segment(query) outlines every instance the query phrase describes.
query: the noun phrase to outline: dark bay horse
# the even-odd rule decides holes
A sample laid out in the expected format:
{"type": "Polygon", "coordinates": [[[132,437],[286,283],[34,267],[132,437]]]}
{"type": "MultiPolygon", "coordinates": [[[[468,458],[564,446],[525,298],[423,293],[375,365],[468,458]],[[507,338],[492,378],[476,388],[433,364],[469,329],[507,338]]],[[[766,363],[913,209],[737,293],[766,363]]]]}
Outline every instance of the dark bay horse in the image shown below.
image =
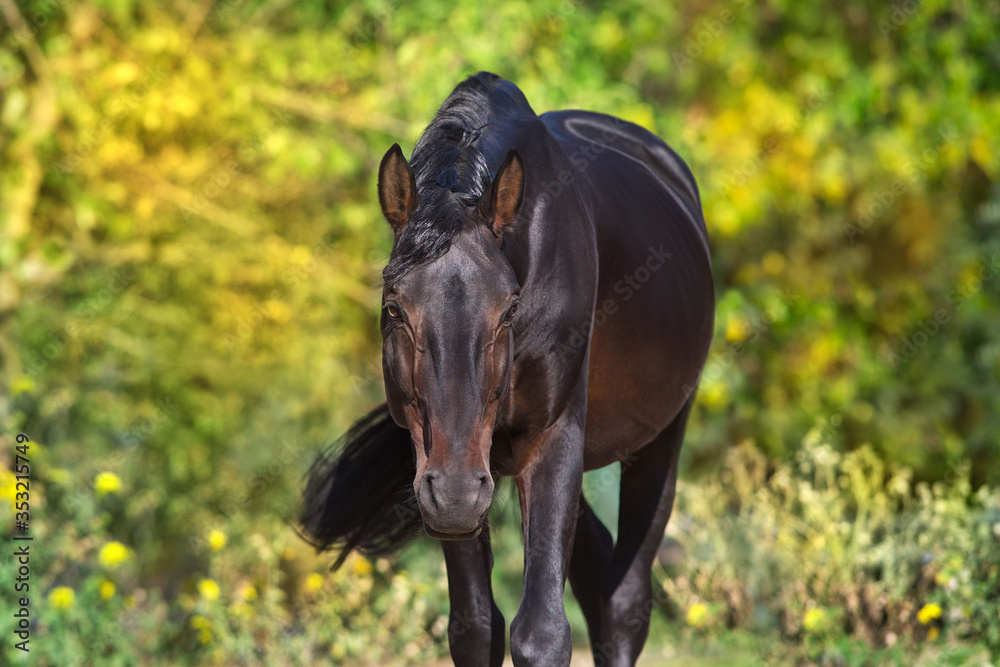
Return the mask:
{"type": "Polygon", "coordinates": [[[501,666],[505,650],[505,622],[492,598],[488,511],[497,477],[515,477],[523,522],[525,566],[521,603],[509,630],[514,665],[557,666],[570,664],[571,634],[562,598],[567,577],[584,612],[597,665],[634,665],[646,639],[652,606],[651,566],[673,506],[679,453],[696,386],[713,334],[714,300],[710,253],[696,182],[683,161],[660,139],[636,125],[606,115],[574,110],[536,115],[517,86],[494,75],[483,72],[458,85],[420,138],[408,163],[397,144],[383,157],[378,178],[379,203],[395,239],[384,273],[381,322],[386,403],[353,425],[343,446],[319,458],[310,471],[300,520],[303,532],[318,549],[340,548],[340,562],[352,549],[384,554],[423,529],[441,542],[447,567],[451,606],[448,642],[456,666],[501,666]],[[622,466],[617,544],[581,494],[582,472],[617,463],[622,466]]]}

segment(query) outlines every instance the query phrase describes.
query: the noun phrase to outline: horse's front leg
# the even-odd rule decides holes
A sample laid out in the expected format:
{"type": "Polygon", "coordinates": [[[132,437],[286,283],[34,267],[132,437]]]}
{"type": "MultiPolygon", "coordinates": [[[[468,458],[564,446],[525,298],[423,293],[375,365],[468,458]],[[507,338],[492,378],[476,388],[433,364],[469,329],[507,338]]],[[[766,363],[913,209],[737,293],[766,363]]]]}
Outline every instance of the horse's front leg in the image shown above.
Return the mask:
{"type": "Polygon", "coordinates": [[[540,436],[514,452],[523,526],[525,562],[521,604],[511,626],[511,653],[515,667],[557,667],[570,665],[572,649],[571,633],[564,606],[563,595],[572,545],[583,473],[583,432],[584,414],[563,417],[540,436]]]}
{"type": "Polygon", "coordinates": [[[450,651],[455,667],[502,667],[505,653],[505,625],[503,616],[494,602],[491,585],[491,573],[493,564],[488,527],[484,527],[479,537],[471,540],[442,542],[446,563],[449,587],[450,611],[448,633],[450,651]]]}

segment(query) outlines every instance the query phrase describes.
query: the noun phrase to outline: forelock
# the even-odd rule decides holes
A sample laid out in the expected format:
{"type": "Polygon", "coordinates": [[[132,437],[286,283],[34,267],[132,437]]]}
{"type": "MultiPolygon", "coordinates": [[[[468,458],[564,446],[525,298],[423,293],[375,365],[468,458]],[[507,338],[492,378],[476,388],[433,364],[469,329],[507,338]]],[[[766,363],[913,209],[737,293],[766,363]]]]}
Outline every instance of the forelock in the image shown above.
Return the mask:
{"type": "Polygon", "coordinates": [[[492,122],[488,108],[487,91],[480,86],[462,84],[444,104],[416,144],[411,162],[415,175],[419,199],[418,205],[396,242],[387,265],[383,271],[383,284],[391,285],[416,266],[435,259],[447,252],[454,236],[472,216],[476,205],[490,183],[491,177],[486,159],[476,144],[484,129],[492,122]]]}

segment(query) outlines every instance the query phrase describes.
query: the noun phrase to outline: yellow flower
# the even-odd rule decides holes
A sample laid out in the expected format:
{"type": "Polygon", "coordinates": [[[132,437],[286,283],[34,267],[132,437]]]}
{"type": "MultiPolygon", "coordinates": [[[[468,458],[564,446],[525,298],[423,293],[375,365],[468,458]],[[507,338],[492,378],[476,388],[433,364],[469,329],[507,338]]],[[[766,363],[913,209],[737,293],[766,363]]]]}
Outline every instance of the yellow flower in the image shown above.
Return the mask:
{"type": "Polygon", "coordinates": [[[927,634],[927,638],[930,642],[936,640],[939,635],[939,629],[936,627],[930,627],[927,634]]]}
{"type": "Polygon", "coordinates": [[[324,578],[321,574],[314,572],[307,576],[305,582],[305,590],[311,593],[318,591],[323,586],[324,578]]]}
{"type": "Polygon", "coordinates": [[[725,337],[728,342],[739,343],[746,340],[749,328],[744,318],[739,315],[734,314],[729,317],[727,323],[725,337]]]}
{"type": "Polygon", "coordinates": [[[372,573],[373,567],[370,561],[362,556],[358,556],[353,563],[353,569],[355,574],[362,577],[370,575],[372,573]]]}
{"type": "Polygon", "coordinates": [[[11,383],[11,395],[16,396],[22,393],[30,393],[35,387],[34,381],[29,376],[16,376],[11,383]]]}
{"type": "Polygon", "coordinates": [[[100,585],[99,590],[100,595],[103,600],[108,600],[113,597],[116,591],[116,587],[114,583],[108,580],[103,580],[100,585]]]}
{"type": "Polygon", "coordinates": [[[233,617],[249,617],[253,615],[253,607],[245,601],[232,603],[228,608],[229,615],[233,617]]]}
{"type": "Polygon", "coordinates": [[[129,551],[127,547],[121,543],[116,541],[112,541],[104,545],[99,552],[99,559],[102,565],[108,568],[114,568],[125,561],[129,558],[129,551]]]}
{"type": "Polygon", "coordinates": [[[221,592],[219,586],[214,580],[208,579],[202,579],[198,582],[197,586],[199,593],[202,597],[209,601],[216,601],[219,597],[221,592]]]}
{"type": "Polygon", "coordinates": [[[48,596],[48,601],[50,605],[57,609],[70,609],[75,604],[75,594],[72,588],[61,586],[53,589],[48,596]]]}
{"type": "Polygon", "coordinates": [[[227,543],[227,536],[222,530],[214,529],[208,533],[208,541],[210,548],[214,551],[218,551],[225,547],[227,543]]]}
{"type": "Polygon", "coordinates": [[[95,489],[98,496],[103,496],[109,494],[116,493],[121,490],[122,484],[121,480],[114,472],[101,472],[95,479],[95,489]]]}
{"type": "Polygon", "coordinates": [[[824,624],[826,617],[824,610],[818,608],[808,609],[803,620],[803,626],[806,631],[813,632],[821,628],[824,624]]]}
{"type": "Polygon", "coordinates": [[[708,607],[702,603],[696,603],[689,608],[686,615],[686,622],[693,627],[701,627],[707,622],[709,615],[708,607]]]}
{"type": "Polygon", "coordinates": [[[254,586],[248,585],[242,589],[241,593],[243,600],[248,602],[253,601],[257,599],[258,595],[257,591],[254,586]]]}
{"type": "Polygon", "coordinates": [[[918,611],[917,618],[920,624],[925,625],[942,616],[942,608],[937,603],[927,603],[918,611]]]}
{"type": "Polygon", "coordinates": [[[203,644],[207,644],[211,642],[212,638],[212,624],[210,620],[203,616],[199,615],[193,615],[190,620],[189,623],[192,628],[198,631],[199,639],[203,644]]]}
{"type": "Polygon", "coordinates": [[[716,408],[726,405],[729,400],[729,393],[725,384],[720,380],[713,381],[708,379],[700,390],[699,396],[704,404],[708,407],[716,408]]]}
{"type": "Polygon", "coordinates": [[[10,501],[12,508],[14,503],[16,495],[16,479],[13,473],[4,469],[0,469],[0,498],[2,498],[10,501]]]}

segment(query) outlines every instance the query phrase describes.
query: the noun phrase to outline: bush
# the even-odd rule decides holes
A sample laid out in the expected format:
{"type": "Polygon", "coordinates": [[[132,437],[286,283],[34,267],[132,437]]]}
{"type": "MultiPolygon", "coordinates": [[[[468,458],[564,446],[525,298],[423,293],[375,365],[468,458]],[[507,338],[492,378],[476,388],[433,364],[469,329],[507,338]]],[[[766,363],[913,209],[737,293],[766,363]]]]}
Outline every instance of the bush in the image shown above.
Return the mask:
{"type": "MultiPolygon", "coordinates": [[[[329,559],[317,558],[287,526],[275,520],[231,523],[227,532],[217,528],[195,536],[191,549],[197,561],[189,575],[176,582],[143,575],[135,551],[116,539],[116,518],[129,499],[125,490],[94,491],[81,497],[75,510],[57,521],[45,515],[49,499],[66,491],[59,482],[33,486],[32,505],[41,509],[32,525],[30,591],[32,623],[29,647],[32,664],[43,665],[284,665],[408,665],[446,652],[447,582],[442,564],[422,567],[420,576],[413,576],[398,562],[381,559],[373,563],[355,554],[339,570],[329,573],[329,559]]],[[[13,523],[10,501],[14,482],[4,471],[0,486],[4,500],[0,515],[5,526],[13,523]]],[[[0,564],[0,579],[13,583],[19,563],[9,557],[0,564]]],[[[0,620],[0,632],[12,638],[18,619],[7,613],[0,620]]],[[[15,664],[20,652],[7,640],[0,649],[6,664],[15,664]]]]}
{"type": "Polygon", "coordinates": [[[913,484],[912,469],[886,465],[868,446],[842,455],[812,433],[792,462],[774,465],[754,446],[746,442],[730,452],[717,478],[702,484],[680,486],[675,515],[666,532],[686,549],[682,565],[662,582],[664,591],[686,611],[687,625],[698,635],[711,636],[726,628],[746,629],[802,644],[815,657],[837,653],[847,637],[863,646],[896,648],[903,654],[916,655],[928,641],[947,646],[966,641],[999,653],[1000,645],[1000,489],[970,487],[968,466],[957,467],[948,481],[913,484]]]}

